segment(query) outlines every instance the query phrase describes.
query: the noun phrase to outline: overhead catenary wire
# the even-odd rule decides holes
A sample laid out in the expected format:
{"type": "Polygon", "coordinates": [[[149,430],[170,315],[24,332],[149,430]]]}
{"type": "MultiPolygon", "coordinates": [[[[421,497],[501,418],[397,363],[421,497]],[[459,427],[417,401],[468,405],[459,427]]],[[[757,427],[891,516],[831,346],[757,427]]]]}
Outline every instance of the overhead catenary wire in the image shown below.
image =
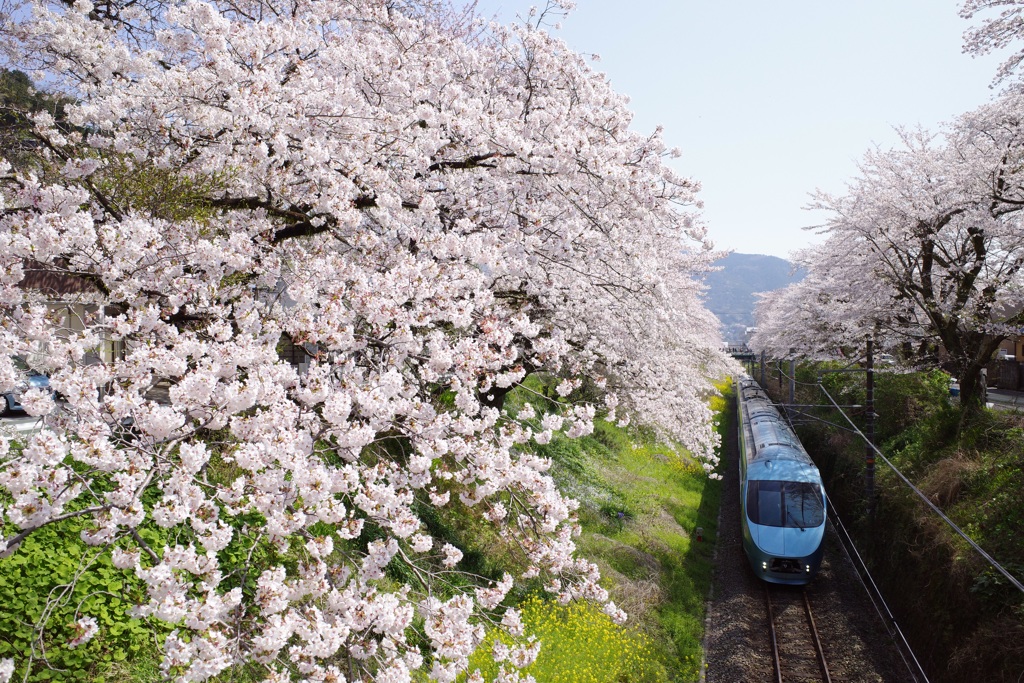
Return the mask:
{"type": "Polygon", "coordinates": [[[777,371],[780,375],[788,380],[792,381],[796,385],[813,387],[818,385],[818,382],[808,382],[797,379],[795,375],[791,375],[786,372],[779,367],[777,371]]]}
{"type": "MultiPolygon", "coordinates": [[[[852,366],[863,360],[856,360],[849,363],[841,368],[828,370],[819,371],[819,377],[814,381],[807,381],[799,380],[795,375],[791,375],[785,370],[781,364],[776,365],[773,371],[780,375],[783,378],[799,386],[810,387],[816,387],[821,385],[821,375],[851,372],[865,372],[865,368],[857,368],[852,366]]],[[[889,372],[887,370],[875,367],[874,370],[875,374],[889,372]]]]}
{"type": "Polygon", "coordinates": [[[1007,580],[1021,592],[1024,593],[1024,585],[972,539],[919,489],[866,437],[824,387],[819,384],[819,388],[850,425],[852,429],[899,478],[922,500],[957,534],[962,538],[995,569],[1001,573],[1007,580]]]}
{"type": "Polygon", "coordinates": [[[812,421],[825,424],[838,430],[852,433],[856,433],[851,429],[843,425],[821,418],[812,414],[801,411],[793,411],[793,416],[789,417],[789,412],[787,409],[787,419],[793,427],[797,422],[796,417],[805,418],[808,422],[812,421]]]}

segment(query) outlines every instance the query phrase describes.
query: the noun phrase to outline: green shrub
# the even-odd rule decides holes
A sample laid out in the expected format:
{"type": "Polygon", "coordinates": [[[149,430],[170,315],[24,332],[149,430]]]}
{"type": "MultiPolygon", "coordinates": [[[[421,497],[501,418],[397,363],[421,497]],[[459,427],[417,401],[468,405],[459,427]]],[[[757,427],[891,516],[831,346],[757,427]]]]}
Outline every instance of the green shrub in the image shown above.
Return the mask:
{"type": "Polygon", "coordinates": [[[143,596],[143,588],[136,579],[111,564],[108,554],[77,539],[86,522],[79,519],[70,519],[35,530],[11,555],[0,562],[0,658],[13,658],[17,666],[14,681],[55,681],[157,680],[157,641],[163,634],[129,615],[129,608],[143,596]],[[76,635],[74,622],[81,617],[93,617],[99,626],[99,633],[91,640],[72,649],[68,644],[76,635]]]}

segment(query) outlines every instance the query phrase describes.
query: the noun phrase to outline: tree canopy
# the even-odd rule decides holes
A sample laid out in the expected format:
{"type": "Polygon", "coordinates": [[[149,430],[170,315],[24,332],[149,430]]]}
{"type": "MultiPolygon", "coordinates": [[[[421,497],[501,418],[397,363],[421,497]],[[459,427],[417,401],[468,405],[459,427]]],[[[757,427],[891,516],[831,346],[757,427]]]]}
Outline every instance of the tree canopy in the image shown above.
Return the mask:
{"type": "MultiPolygon", "coordinates": [[[[608,600],[594,565],[574,555],[574,502],[562,496],[526,443],[587,434],[595,418],[638,418],[677,439],[712,468],[715,442],[707,401],[713,379],[729,368],[716,337],[717,324],[700,303],[701,278],[714,257],[695,207],[698,184],[669,170],[662,136],[635,134],[624,98],[544,26],[558,3],[519,26],[487,24],[440,1],[362,0],[330,3],[288,0],[93,3],[35,7],[32,17],[5,24],[7,56],[20,68],[44,70],[49,88],[63,94],[65,123],[41,108],[32,114],[33,164],[0,161],[0,391],[16,386],[15,354],[49,375],[60,402],[44,390],[29,390],[21,400],[43,427],[27,440],[0,437],[0,527],[8,555],[33,530],[75,515],[90,520],[83,537],[148,586],[137,616],[173,628],[164,642],[163,670],[178,680],[203,680],[238,662],[261,662],[272,679],[345,680],[341,662],[376,680],[401,681],[423,668],[437,681],[454,681],[491,619],[518,634],[518,614],[499,605],[517,581],[539,576],[559,599],[608,600]],[[432,536],[422,511],[453,505],[476,514],[521,555],[524,573],[477,585],[451,580],[460,570],[461,549],[432,536]],[[552,381],[548,413],[509,411],[503,397],[534,373],[552,381]],[[282,344],[298,351],[299,365],[281,360],[282,344]],[[167,542],[147,543],[145,528],[167,542]]],[[[537,645],[522,643],[509,661],[528,662],[537,645]]],[[[82,615],[81,638],[92,637],[97,623],[82,615]]]]}
{"type": "MultiPolygon", "coordinates": [[[[869,151],[861,162],[859,176],[850,182],[845,196],[816,195],[814,206],[830,212],[822,228],[827,241],[798,255],[798,261],[810,271],[807,280],[770,297],[761,304],[755,346],[777,353],[793,348],[811,354],[834,354],[837,348],[857,347],[869,335],[910,364],[944,365],[960,379],[962,402],[969,408],[978,407],[981,396],[981,372],[1003,339],[1020,331],[1024,322],[1024,228],[1020,210],[1024,205],[1023,102],[1019,86],[1012,84],[990,103],[956,118],[935,135],[921,130],[903,130],[900,148],[869,151]]],[[[1007,7],[998,19],[989,19],[966,35],[966,50],[982,53],[1020,38],[1017,17],[1024,2],[967,2],[962,13],[969,17],[997,5],[1007,7]]],[[[1005,63],[999,77],[1009,78],[1018,60],[1005,63]]]]}

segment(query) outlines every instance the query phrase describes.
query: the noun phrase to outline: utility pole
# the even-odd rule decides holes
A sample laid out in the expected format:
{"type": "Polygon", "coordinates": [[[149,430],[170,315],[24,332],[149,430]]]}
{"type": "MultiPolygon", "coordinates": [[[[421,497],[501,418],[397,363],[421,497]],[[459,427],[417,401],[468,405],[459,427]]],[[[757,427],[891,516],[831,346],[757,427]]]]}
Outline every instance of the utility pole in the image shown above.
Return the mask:
{"type": "Polygon", "coordinates": [[[789,368],[789,403],[791,406],[795,405],[795,386],[796,382],[795,378],[796,368],[796,360],[794,355],[792,355],[793,351],[791,349],[791,356],[789,368]]]}
{"type": "Polygon", "coordinates": [[[867,499],[869,518],[874,519],[875,495],[874,491],[875,467],[875,454],[874,449],[875,435],[874,386],[873,340],[869,335],[867,339],[866,360],[866,434],[867,438],[866,451],[865,491],[867,499]]]}
{"type": "Polygon", "coordinates": [[[760,355],[760,384],[762,387],[765,386],[765,352],[763,349],[760,355]]]}

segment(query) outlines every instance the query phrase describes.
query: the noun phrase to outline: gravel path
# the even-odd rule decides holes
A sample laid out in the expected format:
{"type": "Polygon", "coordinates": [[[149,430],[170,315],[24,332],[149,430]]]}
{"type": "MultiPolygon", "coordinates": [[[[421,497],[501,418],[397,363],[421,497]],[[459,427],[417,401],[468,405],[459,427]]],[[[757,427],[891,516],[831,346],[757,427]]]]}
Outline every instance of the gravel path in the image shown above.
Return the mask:
{"type": "MultiPolygon", "coordinates": [[[[715,577],[708,604],[705,643],[707,683],[728,683],[774,681],[774,671],[769,648],[767,618],[763,588],[749,567],[742,549],[740,522],[737,437],[734,423],[728,431],[725,447],[724,489],[719,522],[715,577]]],[[[807,589],[834,683],[903,683],[914,680],[908,672],[885,627],[871,603],[836,534],[830,525],[826,534],[826,548],[821,570],[807,589]]]]}

